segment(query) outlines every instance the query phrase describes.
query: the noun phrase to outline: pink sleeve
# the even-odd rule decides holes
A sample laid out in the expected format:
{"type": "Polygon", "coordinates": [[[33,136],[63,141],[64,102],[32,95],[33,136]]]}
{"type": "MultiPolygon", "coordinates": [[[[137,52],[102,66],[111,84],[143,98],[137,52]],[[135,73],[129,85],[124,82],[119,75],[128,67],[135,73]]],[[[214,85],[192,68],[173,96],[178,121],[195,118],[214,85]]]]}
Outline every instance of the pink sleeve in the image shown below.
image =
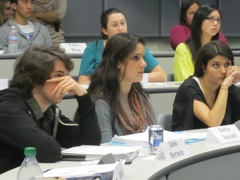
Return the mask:
{"type": "Polygon", "coordinates": [[[228,41],[226,37],[220,32],[219,33],[219,41],[220,41],[225,44],[228,44],[228,41]]]}
{"type": "Polygon", "coordinates": [[[177,25],[173,27],[170,32],[170,44],[173,50],[175,50],[178,45],[182,42],[185,42],[190,36],[190,30],[188,28],[181,25],[177,25]]]}

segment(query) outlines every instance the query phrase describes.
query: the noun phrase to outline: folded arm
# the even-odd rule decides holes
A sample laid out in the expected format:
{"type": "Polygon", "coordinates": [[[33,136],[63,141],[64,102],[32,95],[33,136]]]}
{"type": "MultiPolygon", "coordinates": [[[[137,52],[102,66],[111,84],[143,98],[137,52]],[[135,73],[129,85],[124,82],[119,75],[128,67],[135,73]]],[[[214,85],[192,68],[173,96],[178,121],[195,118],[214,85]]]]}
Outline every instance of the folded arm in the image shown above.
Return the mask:
{"type": "Polygon", "coordinates": [[[57,3],[57,9],[51,10],[52,11],[37,12],[32,15],[32,18],[37,20],[45,24],[61,22],[65,16],[67,9],[67,1],[65,0],[58,0],[57,3]]]}
{"type": "Polygon", "coordinates": [[[230,68],[228,74],[220,87],[219,93],[215,102],[212,108],[210,108],[204,103],[197,100],[194,100],[194,105],[193,103],[194,109],[194,113],[196,117],[197,117],[204,123],[208,126],[210,127],[219,126],[221,125],[224,118],[226,112],[226,108],[228,99],[228,88],[233,84],[234,80],[235,77],[238,76],[239,72],[238,72],[237,68],[230,68]]]}

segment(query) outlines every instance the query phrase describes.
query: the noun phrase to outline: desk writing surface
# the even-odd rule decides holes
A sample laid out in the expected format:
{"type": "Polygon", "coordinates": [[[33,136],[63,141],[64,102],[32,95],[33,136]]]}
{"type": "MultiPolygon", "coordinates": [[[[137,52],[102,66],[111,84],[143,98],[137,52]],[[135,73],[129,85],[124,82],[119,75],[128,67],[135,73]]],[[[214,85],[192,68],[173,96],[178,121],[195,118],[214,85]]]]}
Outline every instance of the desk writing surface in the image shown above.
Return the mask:
{"type": "MultiPolygon", "coordinates": [[[[144,86],[143,85],[143,90],[144,89],[146,93],[152,94],[157,93],[176,93],[178,89],[182,82],[179,82],[169,81],[167,82],[156,82],[148,83],[148,85],[144,86]]],[[[70,99],[74,98],[73,96],[67,93],[64,97],[64,99],[70,99]]],[[[86,89],[90,86],[87,84],[80,84],[86,89]]]]}
{"type": "MultiPolygon", "coordinates": [[[[0,57],[0,78],[5,78],[12,79],[14,71],[14,67],[15,61],[17,59],[1,59],[0,57]]],[[[78,76],[79,71],[81,62],[81,58],[77,58],[79,57],[73,55],[71,58],[71,60],[72,60],[74,64],[74,68],[70,73],[70,75],[74,76],[78,76]]]]}
{"type": "MultiPolygon", "coordinates": [[[[194,144],[187,145],[188,151],[189,149],[189,154],[183,157],[178,158],[178,159],[166,161],[167,160],[154,160],[155,156],[156,155],[149,155],[148,150],[149,149],[145,148],[141,149],[139,153],[139,157],[134,160],[131,165],[126,165],[125,164],[124,169],[127,179],[132,180],[138,180],[142,179],[144,180],[149,178],[156,173],[163,174],[167,172],[172,172],[171,168],[175,165],[174,164],[178,163],[187,159],[190,159],[202,154],[212,152],[219,149],[221,150],[233,148],[239,148],[240,144],[240,142],[236,143],[225,144],[223,145],[213,144],[211,145],[206,143],[206,141],[201,141],[203,142],[192,143],[194,144]]],[[[52,168],[68,167],[81,166],[81,162],[71,161],[60,161],[56,163],[40,163],[40,165],[43,171],[52,168]]],[[[19,168],[15,168],[15,169],[9,171],[5,173],[0,175],[0,179],[16,179],[16,176],[19,168]]],[[[189,131],[192,132],[206,132],[206,130],[195,130],[193,131],[189,131]]],[[[240,167],[235,167],[238,168],[240,167]]]]}
{"type": "MultiPolygon", "coordinates": [[[[172,50],[168,51],[150,51],[150,52],[155,58],[160,57],[174,57],[175,51],[171,51],[172,50]]],[[[0,54],[0,60],[10,59],[15,60],[21,53],[17,54],[0,54]]],[[[82,58],[82,53],[66,53],[72,58],[82,58]]],[[[237,57],[239,57],[240,55],[240,49],[233,49],[232,51],[234,56],[237,57]]]]}
{"type": "MultiPolygon", "coordinates": [[[[166,161],[167,160],[153,160],[155,156],[153,155],[147,155],[141,156],[141,155],[135,160],[133,162],[130,166],[125,166],[125,171],[129,179],[156,179],[156,177],[160,177],[165,174],[168,174],[176,170],[174,166],[175,164],[180,163],[181,163],[181,161],[187,160],[195,157],[196,156],[202,154],[200,153],[213,152],[214,150],[228,148],[238,145],[238,149],[240,144],[240,143],[236,143],[225,145],[214,145],[216,146],[207,145],[206,142],[197,142],[199,143],[194,143],[188,146],[189,153],[187,156],[178,158],[178,159],[166,161]],[[156,174],[161,174],[158,176],[159,175],[154,176],[152,176],[156,174]]],[[[182,179],[177,179],[180,180],[184,180],[182,179]]],[[[238,168],[240,167],[235,167],[238,168]]]]}
{"type": "MultiPolygon", "coordinates": [[[[148,83],[148,85],[143,87],[143,89],[144,89],[146,93],[152,94],[161,93],[176,93],[178,89],[181,84],[181,82],[178,82],[170,81],[168,82],[158,82],[148,83]]],[[[75,97],[67,93],[64,97],[64,99],[71,99],[75,97]]],[[[82,84],[82,86],[86,89],[90,86],[86,84],[82,84]]]]}
{"type": "Polygon", "coordinates": [[[203,157],[204,158],[200,161],[195,162],[185,166],[181,164],[181,168],[174,171],[169,174],[168,179],[169,180],[238,180],[240,176],[239,167],[240,156],[240,152],[236,152],[232,153],[229,153],[223,154],[220,156],[212,157],[208,159],[203,157]]]}
{"type": "Polygon", "coordinates": [[[143,86],[143,88],[146,92],[151,94],[154,93],[176,93],[178,89],[182,82],[168,81],[166,82],[150,82],[145,86],[143,86]]]}
{"type": "MultiPolygon", "coordinates": [[[[16,54],[0,54],[0,61],[3,60],[10,59],[8,60],[13,60],[18,59],[16,58],[22,54],[23,53],[18,53],[16,54]]],[[[72,58],[82,58],[82,53],[68,53],[66,54],[72,58]]]]}

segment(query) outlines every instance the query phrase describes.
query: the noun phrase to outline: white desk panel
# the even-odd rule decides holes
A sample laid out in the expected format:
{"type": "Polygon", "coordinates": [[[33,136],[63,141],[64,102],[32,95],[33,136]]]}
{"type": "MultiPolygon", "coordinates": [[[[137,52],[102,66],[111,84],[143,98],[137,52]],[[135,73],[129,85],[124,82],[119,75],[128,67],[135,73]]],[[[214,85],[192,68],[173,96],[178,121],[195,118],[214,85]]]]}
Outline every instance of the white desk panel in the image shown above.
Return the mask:
{"type": "MultiPolygon", "coordinates": [[[[186,177],[188,177],[184,168],[194,163],[196,168],[189,166],[192,171],[198,171],[202,165],[196,163],[201,163],[201,160],[205,160],[216,157],[215,158],[216,161],[208,162],[207,161],[203,163],[205,166],[214,172],[219,174],[211,174],[214,175],[210,178],[215,180],[214,176],[221,177],[222,173],[229,174],[229,172],[235,172],[232,177],[240,177],[239,164],[238,166],[232,166],[231,162],[233,159],[237,159],[232,164],[236,165],[236,162],[240,162],[240,151],[239,153],[240,146],[240,142],[236,143],[232,143],[223,145],[215,144],[207,144],[206,141],[191,144],[187,146],[189,153],[187,156],[178,158],[174,160],[154,160],[155,155],[149,155],[147,148],[141,149],[138,157],[129,165],[125,165],[124,168],[125,173],[128,180],[135,180],[156,179],[165,178],[165,175],[170,175],[167,177],[171,177],[171,180],[187,180],[186,177]],[[229,163],[230,171],[228,167],[223,171],[217,171],[215,168],[219,167],[216,163],[213,167],[212,162],[223,163],[229,163]],[[180,169],[183,168],[183,171],[180,169]],[[185,176],[182,175],[185,173],[185,176]]],[[[81,162],[71,161],[60,161],[56,163],[39,163],[43,171],[53,168],[66,167],[81,166],[81,162]]],[[[14,169],[0,175],[0,179],[15,179],[19,168],[14,169]]],[[[206,130],[195,130],[189,132],[206,132],[206,130]]],[[[194,173],[190,176],[194,178],[194,173]]],[[[200,177],[196,178],[200,180],[200,177]]],[[[233,178],[229,179],[233,180],[233,178]]]]}

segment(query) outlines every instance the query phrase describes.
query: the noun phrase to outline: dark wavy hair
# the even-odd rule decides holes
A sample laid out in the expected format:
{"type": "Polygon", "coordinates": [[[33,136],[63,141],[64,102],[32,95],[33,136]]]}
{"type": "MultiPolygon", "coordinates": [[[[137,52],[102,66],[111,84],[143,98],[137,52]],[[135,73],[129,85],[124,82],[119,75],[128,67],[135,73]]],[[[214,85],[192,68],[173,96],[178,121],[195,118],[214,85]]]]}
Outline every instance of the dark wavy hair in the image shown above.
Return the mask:
{"type": "Polygon", "coordinates": [[[191,6],[194,4],[197,4],[200,8],[200,3],[198,1],[194,0],[186,0],[182,2],[180,12],[180,16],[179,23],[182,25],[186,26],[190,26],[191,25],[187,24],[187,19],[186,17],[187,11],[190,7],[191,6]]]}
{"type": "MultiPolygon", "coordinates": [[[[219,12],[220,16],[220,18],[222,18],[222,14],[221,14],[220,10],[215,7],[214,6],[205,4],[206,5],[201,6],[195,13],[192,21],[191,28],[191,36],[189,40],[187,42],[188,45],[193,58],[194,63],[195,63],[198,53],[202,46],[201,40],[202,34],[202,27],[201,29],[204,20],[215,10],[219,12]]],[[[219,32],[214,36],[213,35],[212,40],[217,40],[219,37],[219,32]]]]}
{"type": "MultiPolygon", "coordinates": [[[[110,15],[118,13],[124,14],[122,15],[125,17],[124,13],[118,9],[114,8],[109,8],[111,9],[108,9],[102,12],[100,19],[101,23],[101,28],[107,29],[107,25],[109,18],[110,15]]],[[[108,35],[104,34],[101,29],[101,38],[104,39],[108,39],[108,35]]]]}
{"type": "Polygon", "coordinates": [[[22,89],[24,93],[27,97],[31,97],[31,90],[36,86],[42,86],[46,80],[50,78],[50,75],[53,70],[54,66],[54,62],[59,59],[64,64],[66,68],[69,72],[73,69],[74,65],[69,56],[66,55],[63,50],[56,47],[52,47],[48,48],[44,47],[32,46],[34,47],[29,47],[17,60],[15,64],[14,74],[10,84],[10,87],[18,87],[22,89]]]}
{"type": "Polygon", "coordinates": [[[205,45],[200,51],[195,64],[195,69],[194,76],[198,77],[202,77],[204,73],[203,70],[203,69],[207,67],[208,62],[216,56],[219,55],[225,57],[231,61],[231,65],[234,65],[234,57],[232,52],[229,46],[217,40],[213,41],[212,41],[205,45]]]}
{"type": "Polygon", "coordinates": [[[13,3],[18,4],[18,0],[10,0],[10,3],[13,3]]]}
{"type": "MultiPolygon", "coordinates": [[[[94,101],[100,99],[104,99],[110,103],[112,109],[113,115],[116,115],[116,110],[118,109],[119,105],[120,84],[121,80],[119,80],[120,75],[120,71],[117,64],[126,62],[128,56],[135,50],[138,43],[144,44],[144,40],[140,37],[129,33],[118,33],[110,38],[107,42],[105,48],[103,52],[103,59],[101,63],[92,75],[91,78],[91,82],[88,91],[94,101]]],[[[147,98],[140,84],[141,83],[133,83],[132,87],[136,88],[142,96],[147,98]]]]}
{"type": "Polygon", "coordinates": [[[5,22],[3,15],[4,11],[5,11],[5,7],[8,2],[10,2],[10,0],[0,0],[0,26],[2,26],[5,22]]]}

